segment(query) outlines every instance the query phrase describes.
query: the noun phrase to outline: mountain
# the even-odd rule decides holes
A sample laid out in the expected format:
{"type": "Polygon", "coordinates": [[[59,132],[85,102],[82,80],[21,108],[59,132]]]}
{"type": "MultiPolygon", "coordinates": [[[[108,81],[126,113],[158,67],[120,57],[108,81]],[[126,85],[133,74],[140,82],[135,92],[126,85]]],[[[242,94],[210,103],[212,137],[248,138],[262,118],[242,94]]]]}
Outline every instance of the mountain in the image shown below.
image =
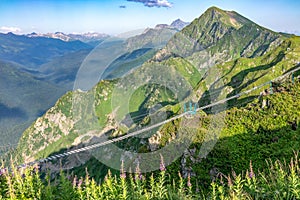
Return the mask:
{"type": "Polygon", "coordinates": [[[110,36],[106,34],[102,33],[92,32],[87,32],[89,33],[77,34],[68,34],[69,37],[73,40],[79,40],[90,45],[95,47],[96,46],[100,43],[109,38],[110,36]]]}
{"type": "Polygon", "coordinates": [[[169,32],[161,30],[155,35],[145,34],[145,38],[144,43],[134,44],[137,42],[130,39],[115,41],[113,39],[109,40],[107,35],[95,33],[77,34],[65,34],[60,32],[45,34],[38,34],[34,33],[27,35],[1,34],[0,36],[2,43],[0,56],[7,61],[1,61],[3,67],[2,80],[10,79],[8,81],[12,86],[8,88],[1,88],[0,114],[2,133],[7,137],[4,141],[15,143],[18,139],[23,131],[31,124],[33,120],[42,115],[49,107],[53,106],[54,102],[64,93],[73,89],[76,76],[85,59],[94,52],[100,53],[109,49],[113,51],[120,48],[124,50],[122,54],[114,58],[103,75],[103,78],[111,79],[120,77],[141,65],[155,54],[160,46],[166,44],[169,39],[173,34],[171,30],[169,36],[165,37],[169,32]],[[20,99],[28,92],[28,97],[41,101],[39,106],[31,103],[36,101],[24,98],[24,102],[20,99]],[[13,85],[14,81],[16,85],[20,85],[23,78],[25,83],[17,89],[13,85]],[[161,34],[163,35],[157,44],[156,40],[161,34]],[[77,40],[80,40],[89,43],[89,45],[85,44],[77,40]],[[9,76],[10,72],[17,76],[9,76]],[[44,96],[47,100],[43,101],[44,96]],[[10,137],[14,136],[10,141],[10,137]],[[39,89],[38,85],[42,86],[39,89]],[[15,102],[16,98],[19,101],[15,102]],[[98,45],[102,42],[104,44],[98,45]]]}
{"type": "MultiPolygon", "coordinates": [[[[41,76],[46,76],[39,69],[42,64],[55,61],[59,56],[71,54],[77,55],[73,52],[82,51],[90,52],[91,46],[79,41],[65,42],[59,39],[55,39],[42,37],[31,38],[23,35],[16,35],[9,33],[7,34],[0,34],[0,68],[1,72],[0,77],[0,91],[1,95],[0,100],[0,125],[1,129],[0,134],[2,138],[1,144],[8,143],[12,143],[16,144],[22,133],[36,118],[44,114],[46,110],[53,106],[57,99],[69,89],[64,85],[53,84],[52,80],[48,77],[43,79],[41,76]]],[[[48,67],[47,76],[53,73],[51,78],[56,79],[64,75],[58,74],[59,70],[53,65],[48,67]]],[[[65,71],[64,73],[67,77],[73,72],[65,71]]],[[[68,58],[73,61],[79,58],[68,58]]]]}
{"type": "Polygon", "coordinates": [[[156,27],[154,28],[149,28],[144,31],[145,32],[141,34],[127,39],[127,44],[128,48],[135,48],[141,46],[145,48],[154,48],[152,47],[159,48],[164,47],[167,43],[178,30],[171,28],[167,25],[156,25],[156,27]]]}
{"type": "Polygon", "coordinates": [[[0,61],[0,122],[1,132],[0,130],[1,140],[0,145],[11,143],[15,144],[18,140],[24,130],[35,120],[37,116],[41,116],[46,110],[53,106],[55,102],[65,91],[60,88],[36,79],[30,74],[19,70],[20,66],[17,66],[16,64],[0,61]]]}
{"type": "Polygon", "coordinates": [[[106,80],[119,78],[122,77],[133,70],[139,67],[148,60],[154,56],[157,51],[156,49],[152,48],[139,48],[141,49],[134,50],[130,52],[124,54],[114,60],[107,68],[102,76],[102,78],[106,80]]]}
{"type": "Polygon", "coordinates": [[[42,64],[35,72],[35,76],[42,80],[47,81],[64,88],[68,90],[72,90],[76,76],[81,66],[89,66],[90,71],[89,80],[93,76],[99,76],[98,79],[112,79],[121,77],[136,68],[137,68],[152,57],[158,50],[160,48],[166,44],[176,31],[172,29],[151,29],[140,35],[134,36],[125,40],[118,38],[109,38],[101,42],[95,47],[92,49],[87,49],[79,50],[75,52],[67,53],[64,55],[56,57],[49,62],[42,64]],[[119,52],[116,56],[111,58],[112,60],[107,61],[107,68],[100,78],[100,74],[94,73],[95,70],[99,70],[100,65],[95,66],[91,63],[87,63],[89,59],[86,59],[92,56],[96,56],[94,62],[98,61],[101,62],[106,62],[108,57],[107,52],[119,52]]]}
{"type": "Polygon", "coordinates": [[[180,19],[176,19],[178,20],[173,21],[170,26],[171,27],[175,28],[179,30],[181,30],[186,27],[186,26],[190,24],[189,22],[185,22],[180,19]]]}
{"type": "MultiPolygon", "coordinates": [[[[79,40],[93,46],[94,50],[101,54],[101,48],[105,48],[108,46],[121,49],[125,48],[128,49],[123,51],[124,55],[119,55],[108,67],[102,78],[111,79],[121,77],[125,74],[138,67],[153,56],[159,48],[165,46],[171,37],[178,31],[176,27],[172,27],[168,25],[158,25],[154,28],[145,30],[143,34],[132,37],[127,39],[115,46],[113,38],[105,34],[94,33],[74,34],[65,34],[61,32],[42,34],[32,33],[25,36],[31,38],[50,38],[59,39],[68,42],[79,40]]],[[[58,85],[69,90],[73,89],[73,86],[76,74],[85,58],[90,54],[92,50],[91,48],[85,49],[80,49],[79,47],[78,51],[67,52],[62,55],[53,58],[47,62],[40,65],[38,69],[32,70],[25,69],[26,71],[31,73],[41,80],[48,81],[56,85],[58,85]]],[[[180,20],[176,20],[179,24],[180,20]]],[[[113,51],[115,50],[111,49],[109,50],[113,51]]]]}
{"type": "MultiPolygon", "coordinates": [[[[300,39],[299,37],[274,32],[258,25],[233,11],[225,11],[218,8],[212,7],[182,30],[163,42],[156,40],[149,42],[148,37],[156,38],[157,30],[166,32],[166,29],[149,30],[144,33],[144,37],[138,36],[128,40],[127,47],[150,47],[154,44],[165,45],[149,60],[123,77],[112,80],[103,80],[98,83],[90,90],[85,92],[78,90],[66,94],[57,101],[55,105],[33,123],[23,134],[18,147],[18,151],[22,161],[30,161],[70,149],[75,149],[101,140],[105,137],[112,138],[164,120],[157,116],[169,117],[181,114],[184,110],[183,103],[191,100],[201,105],[206,105],[219,99],[233,96],[271,80],[283,74],[299,65],[300,39]],[[152,117],[146,114],[153,113],[152,117]],[[129,95],[126,91],[132,91],[129,95]]],[[[148,132],[148,137],[142,138],[132,138],[119,143],[117,145],[129,151],[142,152],[148,152],[153,151],[171,142],[180,132],[180,120],[175,120],[164,125],[152,132],[148,132]]],[[[270,94],[269,85],[262,88],[265,92],[256,90],[250,94],[245,94],[237,99],[228,102],[228,107],[221,107],[216,110],[208,109],[200,115],[206,116],[201,118],[199,124],[203,124],[203,127],[197,127],[197,140],[192,145],[193,151],[200,151],[199,146],[205,142],[203,138],[212,129],[208,125],[211,119],[220,114],[230,113],[237,107],[243,108],[245,104],[256,101],[261,92],[270,94]]],[[[62,163],[65,169],[83,165],[88,162],[94,155],[85,153],[65,158],[62,163]]],[[[214,151],[214,155],[204,155],[210,158],[210,163],[204,164],[204,168],[198,167],[204,163],[195,161],[199,172],[207,173],[212,169],[205,166],[211,166],[218,153],[214,151]]],[[[180,170],[186,175],[188,171],[187,161],[182,156],[174,165],[176,173],[180,170]]],[[[129,53],[119,57],[120,61],[128,56],[133,60],[139,55],[143,55],[147,49],[129,53]]],[[[119,167],[122,159],[107,152],[107,159],[114,160],[119,167]]],[[[229,136],[234,133],[235,127],[229,133],[225,127],[222,134],[229,136]]],[[[123,162],[134,162],[129,154],[123,162]]],[[[225,149],[225,156],[229,147],[220,146],[219,152],[225,149]]],[[[288,117],[284,116],[282,125],[289,123],[288,117]]],[[[226,119],[227,127],[232,124],[230,116],[226,119]]],[[[230,157],[226,157],[228,166],[230,169],[230,157]]],[[[145,163],[140,163],[140,168],[147,167],[145,163]]],[[[58,167],[60,162],[55,162],[51,165],[58,167]]],[[[266,152],[273,150],[265,145],[266,152]]],[[[106,55],[114,53],[110,50],[106,55]]],[[[257,128],[251,128],[255,132],[257,128]]],[[[247,152],[247,148],[242,151],[247,152]]]]}
{"type": "MultiPolygon", "coordinates": [[[[159,24],[154,28],[146,29],[142,34],[138,35],[128,38],[117,46],[114,48],[123,49],[123,54],[118,56],[112,60],[102,76],[102,79],[114,79],[122,77],[128,73],[129,73],[141,66],[144,63],[150,59],[156,54],[158,50],[167,44],[172,37],[178,30],[170,27],[169,25],[159,24]]],[[[97,48],[101,48],[101,43],[97,48]]],[[[109,51],[114,51],[114,49],[110,49],[109,51]]],[[[105,41],[104,44],[106,43],[108,41],[105,41]]]]}
{"type": "Polygon", "coordinates": [[[38,37],[42,37],[55,39],[59,39],[63,41],[68,42],[77,40],[81,41],[85,43],[91,44],[94,42],[99,42],[104,40],[111,36],[102,33],[92,32],[84,33],[80,34],[78,33],[66,34],[62,32],[48,33],[42,34],[44,33],[36,33],[34,32],[30,34],[25,35],[28,37],[34,38],[38,37]]]}
{"type": "Polygon", "coordinates": [[[1,79],[0,94],[1,92],[0,103],[1,135],[5,134],[5,141],[3,138],[2,142],[12,143],[16,143],[20,137],[22,132],[38,117],[42,115],[56,102],[59,97],[67,91],[73,88],[73,84],[74,78],[69,76],[75,76],[73,71],[67,69],[64,70],[58,67],[68,65],[68,62],[73,61],[70,65],[79,64],[80,60],[80,52],[84,52],[88,54],[92,47],[80,41],[74,41],[66,42],[59,39],[40,37],[30,37],[22,35],[16,35],[10,33],[6,34],[0,34],[0,53],[1,79]],[[64,59],[58,59],[67,55],[73,55],[64,59]],[[47,63],[53,63],[45,67],[40,68],[47,63]],[[73,79],[70,81],[66,78],[73,79]]]}
{"type": "Polygon", "coordinates": [[[74,41],[66,42],[59,39],[48,38],[42,37],[29,37],[22,35],[16,35],[12,33],[4,34],[0,33],[0,60],[9,61],[17,63],[26,67],[26,69],[37,69],[41,65],[45,63],[50,62],[53,58],[58,57],[62,55],[80,50],[86,49],[90,49],[93,47],[89,45],[80,41],[74,41]]]}
{"type": "Polygon", "coordinates": [[[192,63],[201,67],[201,59],[197,59],[205,55],[209,56],[212,62],[222,62],[241,57],[253,57],[262,55],[267,52],[269,48],[281,42],[283,34],[273,32],[256,24],[248,19],[233,11],[225,11],[215,7],[212,7],[174,36],[169,42],[164,49],[163,49],[156,55],[155,59],[159,61],[166,59],[171,56],[185,57],[190,57],[189,59],[192,63]]]}
{"type": "MultiPolygon", "coordinates": [[[[182,21],[181,19],[178,19],[174,21],[169,25],[167,24],[157,24],[154,29],[174,29],[178,31],[180,31],[185,27],[190,24],[190,23],[182,21]]],[[[146,30],[148,30],[147,28],[146,30]]]]}
{"type": "Polygon", "coordinates": [[[66,34],[65,34],[61,32],[50,33],[42,34],[33,32],[31,33],[26,35],[26,36],[31,38],[42,37],[55,39],[59,39],[63,41],[68,42],[72,40],[72,38],[66,34]]]}
{"type": "Polygon", "coordinates": [[[65,88],[65,92],[73,89],[75,78],[76,80],[76,75],[82,63],[91,51],[91,49],[83,49],[85,50],[81,50],[57,57],[51,61],[41,65],[38,70],[37,73],[39,73],[35,76],[40,80],[52,83],[52,84],[62,87],[60,88],[65,88]]]}
{"type": "Polygon", "coordinates": [[[157,24],[154,29],[162,29],[171,28],[168,24],[157,24]]]}

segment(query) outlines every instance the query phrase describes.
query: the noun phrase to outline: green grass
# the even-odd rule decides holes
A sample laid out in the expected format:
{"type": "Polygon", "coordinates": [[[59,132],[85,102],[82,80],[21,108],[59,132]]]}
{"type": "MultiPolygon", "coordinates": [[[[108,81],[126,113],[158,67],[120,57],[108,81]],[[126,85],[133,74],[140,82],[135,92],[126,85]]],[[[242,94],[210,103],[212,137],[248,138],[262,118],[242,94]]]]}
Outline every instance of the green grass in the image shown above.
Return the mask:
{"type": "Polygon", "coordinates": [[[100,83],[98,88],[97,86],[96,95],[100,95],[102,96],[97,96],[95,97],[99,99],[97,101],[100,103],[96,103],[96,107],[95,110],[96,114],[98,117],[99,123],[102,127],[106,124],[107,120],[108,120],[107,115],[112,112],[111,97],[111,87],[109,84],[105,84],[105,86],[104,86],[101,84],[100,83]],[[103,91],[104,89],[107,93],[107,95],[103,95],[103,91]]]}
{"type": "Polygon", "coordinates": [[[164,63],[166,66],[174,68],[180,75],[186,79],[192,87],[193,88],[194,88],[198,85],[200,78],[201,80],[202,75],[193,65],[186,60],[179,58],[171,58],[164,62],[164,63]]]}
{"type": "Polygon", "coordinates": [[[120,175],[114,176],[108,171],[103,182],[100,184],[88,176],[80,177],[75,176],[61,172],[54,182],[50,182],[50,178],[49,174],[42,179],[37,167],[19,168],[12,167],[12,172],[2,171],[0,178],[0,199],[91,199],[95,200],[108,199],[147,199],[151,200],[158,199],[236,199],[300,199],[300,168],[298,154],[295,152],[295,156],[291,158],[290,162],[284,162],[267,160],[267,167],[262,171],[258,171],[255,167],[255,163],[250,162],[250,166],[245,170],[243,174],[238,174],[233,171],[227,175],[220,173],[216,179],[210,183],[209,187],[205,188],[200,184],[192,184],[189,176],[185,180],[179,173],[178,181],[170,179],[168,172],[161,168],[160,172],[150,175],[140,174],[138,167],[132,175],[121,170],[120,175]]]}
{"type": "MultiPolygon", "coordinates": [[[[291,83],[281,86],[285,91],[262,98],[269,102],[269,106],[262,108],[262,103],[256,100],[244,107],[238,108],[234,107],[226,111],[225,126],[222,130],[218,142],[208,156],[199,163],[192,163],[192,167],[194,171],[203,181],[209,183],[210,177],[208,171],[214,168],[221,169],[226,173],[230,173],[233,168],[239,173],[247,166],[250,160],[254,161],[259,169],[264,169],[266,166],[264,160],[268,158],[283,160],[289,158],[293,154],[293,150],[300,150],[300,128],[294,129],[291,124],[299,125],[300,121],[300,100],[300,84],[291,85],[291,83]]],[[[205,119],[208,123],[202,123],[202,127],[203,131],[199,133],[200,140],[196,141],[190,148],[196,147],[197,150],[196,155],[203,143],[200,136],[208,131],[208,126],[211,119],[210,114],[205,119]]]]}

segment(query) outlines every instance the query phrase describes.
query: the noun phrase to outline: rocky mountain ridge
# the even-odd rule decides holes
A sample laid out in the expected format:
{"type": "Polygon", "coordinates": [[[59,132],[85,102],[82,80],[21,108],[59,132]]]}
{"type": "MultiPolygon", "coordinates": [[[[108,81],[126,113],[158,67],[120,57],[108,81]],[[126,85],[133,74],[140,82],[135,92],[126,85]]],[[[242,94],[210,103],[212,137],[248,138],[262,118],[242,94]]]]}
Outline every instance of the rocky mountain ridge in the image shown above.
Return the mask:
{"type": "Polygon", "coordinates": [[[103,40],[109,37],[111,37],[107,34],[94,32],[81,33],[76,33],[66,34],[62,32],[48,33],[36,33],[35,32],[25,35],[28,37],[44,37],[48,38],[59,39],[63,41],[68,42],[72,41],[79,40],[83,42],[88,42],[98,40],[103,40]]]}

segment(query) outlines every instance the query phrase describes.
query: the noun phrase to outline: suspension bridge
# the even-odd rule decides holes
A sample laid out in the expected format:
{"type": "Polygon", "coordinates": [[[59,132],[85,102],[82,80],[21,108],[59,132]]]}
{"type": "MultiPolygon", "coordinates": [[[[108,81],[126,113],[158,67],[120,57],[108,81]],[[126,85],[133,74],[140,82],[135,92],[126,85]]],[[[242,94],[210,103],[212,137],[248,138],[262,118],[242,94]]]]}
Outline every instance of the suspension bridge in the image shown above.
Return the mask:
{"type": "Polygon", "coordinates": [[[52,161],[66,157],[71,155],[76,154],[87,151],[97,148],[124,140],[128,138],[136,136],[173,121],[186,116],[188,115],[192,115],[201,110],[204,110],[226,102],[231,100],[236,99],[244,95],[248,94],[265,86],[270,85],[272,88],[272,83],[278,81],[279,81],[291,75],[292,77],[293,82],[294,80],[294,73],[300,70],[300,66],[298,66],[298,67],[272,80],[259,85],[252,88],[243,92],[237,94],[212,103],[211,104],[200,107],[193,110],[190,109],[183,113],[170,118],[163,121],[136,131],[129,133],[123,136],[94,144],[81,148],[74,150],[69,151],[55,155],[50,156],[46,158],[40,159],[27,163],[22,164],[17,167],[23,168],[21,167],[31,166],[36,164],[49,162],[52,161]]]}

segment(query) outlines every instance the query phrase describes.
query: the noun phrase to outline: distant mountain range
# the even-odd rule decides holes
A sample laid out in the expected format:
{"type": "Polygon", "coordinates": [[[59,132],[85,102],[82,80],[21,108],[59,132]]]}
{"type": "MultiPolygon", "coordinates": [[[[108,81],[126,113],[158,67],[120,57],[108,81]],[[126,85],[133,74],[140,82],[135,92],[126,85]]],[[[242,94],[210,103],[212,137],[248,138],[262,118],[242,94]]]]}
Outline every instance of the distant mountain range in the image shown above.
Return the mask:
{"type": "Polygon", "coordinates": [[[0,60],[9,61],[17,63],[24,66],[25,69],[37,69],[41,65],[45,63],[49,62],[56,57],[62,56],[62,55],[84,49],[91,49],[92,46],[78,40],[74,41],[66,42],[62,40],[44,37],[30,37],[23,35],[16,35],[11,33],[5,34],[0,34],[0,60]]]}
{"type": "MultiPolygon", "coordinates": [[[[25,35],[16,35],[12,33],[8,33],[6,34],[0,33],[0,60],[3,60],[17,63],[24,66],[27,69],[33,70],[46,63],[52,61],[56,57],[67,55],[67,54],[86,49],[91,49],[98,45],[98,44],[112,36],[106,34],[100,33],[96,33],[92,32],[80,34],[66,34],[62,32],[48,33],[37,33],[33,32],[33,33],[25,35]]],[[[153,29],[149,28],[144,31],[143,35],[139,36],[141,38],[145,37],[151,40],[156,33],[156,36],[161,35],[163,31],[168,30],[173,33],[174,33],[180,30],[184,27],[189,24],[178,19],[169,25],[159,24],[153,29]]],[[[170,38],[164,38],[161,45],[163,45],[163,41],[170,38]]]]}
{"type": "MultiPolygon", "coordinates": [[[[33,32],[29,34],[24,35],[32,38],[40,37],[58,39],[67,42],[78,40],[87,43],[91,43],[97,41],[102,41],[106,39],[111,36],[107,34],[103,33],[92,32],[82,33],[73,33],[67,34],[62,32],[48,33],[37,33],[33,32]]],[[[188,22],[185,22],[180,19],[178,19],[174,21],[169,25],[165,24],[160,24],[156,25],[155,29],[168,28],[173,28],[179,30],[179,31],[189,24],[188,22]]]]}
{"type": "Polygon", "coordinates": [[[48,38],[59,39],[67,42],[77,40],[79,40],[83,42],[88,42],[98,40],[103,40],[110,36],[109,35],[101,33],[91,32],[79,34],[74,34],[76,33],[70,34],[66,34],[62,32],[48,33],[44,34],[40,33],[36,33],[34,32],[30,34],[25,35],[28,37],[44,37],[48,38]]]}

